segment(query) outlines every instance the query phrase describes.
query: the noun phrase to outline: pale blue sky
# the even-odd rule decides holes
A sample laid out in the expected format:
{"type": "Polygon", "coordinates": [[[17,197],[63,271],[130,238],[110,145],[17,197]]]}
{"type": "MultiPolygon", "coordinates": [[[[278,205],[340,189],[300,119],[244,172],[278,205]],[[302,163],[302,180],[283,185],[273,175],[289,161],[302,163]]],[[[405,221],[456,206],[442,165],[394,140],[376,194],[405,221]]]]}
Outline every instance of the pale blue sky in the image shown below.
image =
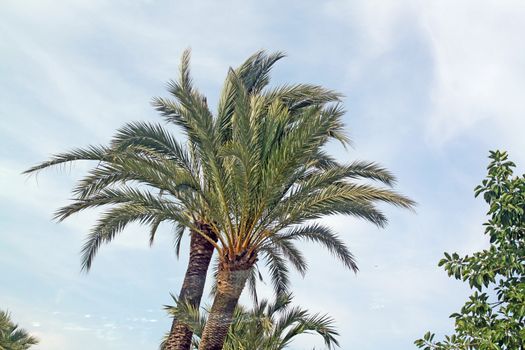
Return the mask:
{"type": "MultiPolygon", "coordinates": [[[[332,149],[341,160],[366,159],[383,163],[399,177],[398,189],[418,201],[417,214],[385,208],[392,222],[383,231],[361,221],[340,217],[325,220],[342,235],[357,258],[361,271],[356,275],[342,269],[332,257],[313,246],[304,247],[311,266],[306,278],[294,275],[293,284],[297,303],[314,311],[330,313],[336,320],[341,336],[341,348],[405,350],[428,329],[444,334],[453,326],[447,317],[460,306],[469,291],[460,283],[449,279],[436,264],[444,251],[471,252],[486,245],[482,230],[485,209],[482,202],[473,198],[473,189],[483,178],[489,149],[507,149],[522,171],[525,163],[524,117],[525,65],[525,5],[520,1],[288,1],[102,1],[4,0],[0,5],[0,272],[0,309],[9,308],[15,320],[42,339],[36,350],[155,349],[170,323],[161,306],[170,302],[169,292],[178,292],[185,264],[186,254],[177,262],[171,248],[169,227],[164,227],[155,246],[148,248],[147,237],[139,226],[128,229],[110,245],[102,248],[90,274],[80,274],[79,252],[83,237],[97,216],[93,211],[58,224],[51,221],[53,211],[68,200],[73,182],[90,166],[86,163],[64,171],[49,171],[28,180],[20,172],[51,154],[79,146],[107,142],[114,130],[129,120],[160,120],[149,105],[152,96],[163,95],[165,82],[176,75],[178,61],[184,47],[193,47],[192,67],[197,86],[214,102],[228,67],[237,65],[259,48],[287,51],[288,57],[274,69],[274,82],[307,82],[321,84],[345,93],[346,122],[355,146],[353,150],[332,149]]],[[[319,342],[307,336],[294,343],[294,349],[309,349],[319,342]]]]}

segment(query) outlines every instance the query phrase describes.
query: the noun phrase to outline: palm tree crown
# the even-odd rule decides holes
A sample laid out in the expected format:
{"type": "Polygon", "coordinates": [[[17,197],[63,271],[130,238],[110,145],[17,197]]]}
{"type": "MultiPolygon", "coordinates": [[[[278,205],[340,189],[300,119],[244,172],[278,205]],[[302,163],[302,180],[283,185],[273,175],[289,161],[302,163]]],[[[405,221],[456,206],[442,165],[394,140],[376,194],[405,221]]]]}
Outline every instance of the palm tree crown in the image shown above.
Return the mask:
{"type": "Polygon", "coordinates": [[[286,87],[252,92],[232,69],[227,76],[235,92],[232,96],[231,118],[224,121],[199,105],[200,97],[184,98],[185,94],[195,94],[188,71],[183,68],[181,83],[176,86],[180,104],[160,111],[182,128],[197,148],[203,169],[209,176],[209,186],[213,191],[196,191],[202,202],[214,209],[210,214],[211,225],[218,236],[218,241],[214,243],[219,259],[217,278],[217,292],[200,345],[200,349],[221,349],[238,299],[258,259],[265,259],[269,264],[274,280],[278,286],[283,277],[274,266],[285,267],[284,260],[288,260],[302,272],[306,265],[299,251],[293,244],[294,240],[309,239],[328,247],[349,269],[357,270],[354,259],[341,240],[327,227],[311,221],[332,214],[341,214],[362,217],[380,226],[385,224],[386,218],[376,207],[376,202],[384,202],[411,209],[414,202],[388,188],[355,182],[361,178],[372,178],[390,186],[394,180],[390,174],[376,165],[361,162],[345,165],[334,162],[323,153],[323,147],[332,137],[347,143],[342,124],[343,110],[336,99],[312,104],[298,110],[285,99],[275,98],[290,89],[286,87]],[[190,118],[186,111],[190,110],[199,117],[190,118]]]}
{"type": "Polygon", "coordinates": [[[150,240],[154,239],[156,230],[161,222],[168,221],[177,225],[177,242],[186,228],[199,235],[217,251],[218,260],[216,296],[201,344],[202,349],[220,349],[239,296],[245,284],[254,285],[256,262],[262,259],[268,266],[277,293],[285,292],[288,285],[287,261],[301,273],[306,271],[306,261],[295,244],[297,240],[310,240],[326,247],[351,270],[358,270],[354,258],[340,238],[328,228],[315,220],[329,215],[340,214],[361,217],[379,226],[386,224],[386,217],[376,208],[379,201],[410,209],[414,202],[390,189],[396,179],[387,171],[374,163],[358,162],[340,165],[322,149],[332,139],[348,144],[342,120],[344,112],[340,104],[340,95],[318,86],[301,84],[267,88],[272,65],[284,56],[279,53],[269,55],[259,51],[237,70],[229,70],[215,116],[209,109],[205,97],[193,87],[189,69],[189,50],[183,54],[179,79],[169,83],[169,91],[174,99],[156,98],[152,103],[165,120],[181,129],[187,140],[186,144],[179,143],[164,127],[153,123],[130,123],[119,130],[109,146],[89,147],[58,155],[48,161],[29,169],[28,173],[52,166],[78,160],[94,160],[100,162],[74,189],[75,201],[57,212],[57,218],[61,220],[83,209],[109,205],[89,235],[82,250],[83,268],[89,269],[100,244],[110,242],[129,222],[138,221],[151,227],[150,240]],[[383,187],[361,182],[361,179],[379,181],[383,187]]]}

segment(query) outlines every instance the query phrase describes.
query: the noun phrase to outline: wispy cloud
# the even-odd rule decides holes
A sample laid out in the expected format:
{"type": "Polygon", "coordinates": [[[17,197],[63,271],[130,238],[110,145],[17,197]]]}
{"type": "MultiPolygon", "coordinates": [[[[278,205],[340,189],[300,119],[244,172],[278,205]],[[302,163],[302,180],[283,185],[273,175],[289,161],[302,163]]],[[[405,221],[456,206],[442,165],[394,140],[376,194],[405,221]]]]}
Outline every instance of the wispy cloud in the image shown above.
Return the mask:
{"type": "MultiPolygon", "coordinates": [[[[525,164],[521,92],[524,88],[524,8],[516,1],[453,2],[423,3],[409,0],[387,3],[380,1],[352,2],[220,2],[74,1],[59,7],[51,0],[36,1],[6,1],[0,14],[0,50],[2,54],[0,100],[2,148],[0,166],[1,232],[0,261],[9,268],[9,283],[0,285],[0,296],[20,322],[42,338],[42,349],[97,348],[140,348],[156,346],[170,322],[160,306],[171,302],[168,292],[178,290],[184,263],[174,261],[168,226],[164,228],[158,243],[150,251],[143,229],[134,225],[111,245],[103,248],[90,275],[79,275],[79,247],[97,212],[81,215],[58,225],[49,221],[53,210],[66,203],[74,180],[90,166],[80,164],[70,171],[41,173],[37,181],[19,176],[22,170],[53,153],[88,144],[105,143],[117,127],[130,120],[159,120],[148,104],[151,96],[164,94],[164,82],[175,76],[181,51],[191,45],[196,84],[214,102],[228,66],[235,65],[259,48],[286,50],[289,56],[276,70],[276,82],[307,81],[338,89],[347,95],[348,125],[357,147],[348,154],[334,148],[342,160],[357,157],[383,162],[399,176],[399,189],[418,200],[417,215],[386,209],[392,224],[382,231],[360,221],[338,217],[325,220],[348,242],[362,269],[356,276],[343,269],[328,254],[306,245],[311,271],[304,280],[294,275],[296,302],[314,311],[329,313],[337,319],[344,348],[375,349],[383,347],[405,349],[426,330],[448,331],[451,326],[447,316],[457,308],[468,291],[435,266],[443,251],[471,252],[487,244],[481,235],[484,207],[472,198],[472,189],[482,177],[487,148],[509,148],[517,160],[525,164]]],[[[297,347],[314,345],[312,337],[298,342],[297,347]]],[[[270,296],[270,286],[261,284],[261,294],[270,296]]]]}

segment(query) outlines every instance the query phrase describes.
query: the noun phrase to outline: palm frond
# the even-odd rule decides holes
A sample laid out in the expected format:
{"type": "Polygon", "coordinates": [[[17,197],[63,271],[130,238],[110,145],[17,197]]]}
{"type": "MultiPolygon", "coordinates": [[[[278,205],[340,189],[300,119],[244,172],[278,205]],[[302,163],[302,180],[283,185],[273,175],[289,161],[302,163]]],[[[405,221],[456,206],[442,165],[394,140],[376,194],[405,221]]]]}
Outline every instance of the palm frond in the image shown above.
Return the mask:
{"type": "Polygon", "coordinates": [[[325,247],[332,254],[343,263],[344,266],[356,272],[358,268],[353,255],[348,249],[345,243],[329,228],[317,223],[309,225],[305,225],[294,228],[284,233],[277,235],[275,239],[276,241],[281,240],[285,241],[296,240],[304,240],[319,244],[325,247]]]}
{"type": "Polygon", "coordinates": [[[51,167],[65,164],[80,160],[105,161],[112,159],[112,155],[110,151],[107,147],[101,146],[89,146],[85,148],[78,148],[68,152],[57,154],[51,157],[51,159],[36,165],[23,172],[23,174],[28,174],[35,173],[41,170],[51,167]]]}
{"type": "Polygon", "coordinates": [[[180,223],[176,222],[174,229],[173,241],[175,253],[177,258],[179,258],[180,254],[180,249],[183,236],[186,229],[186,227],[180,223]]]}
{"type": "Polygon", "coordinates": [[[283,102],[293,113],[315,105],[323,105],[331,103],[336,103],[341,101],[343,95],[335,91],[324,88],[322,86],[307,84],[295,84],[293,85],[283,85],[272,89],[266,92],[265,95],[268,99],[273,101],[277,99],[283,102]]]}
{"type": "Polygon", "coordinates": [[[309,315],[307,314],[302,316],[300,320],[286,332],[282,340],[282,345],[286,345],[298,335],[305,333],[316,333],[322,337],[328,350],[339,346],[339,343],[337,339],[338,333],[334,325],[334,321],[330,316],[323,314],[319,314],[309,315]]]}
{"type": "Polygon", "coordinates": [[[99,249],[102,243],[107,243],[112,241],[117,234],[123,231],[126,226],[134,222],[138,222],[144,225],[151,225],[159,221],[170,221],[173,223],[178,223],[190,227],[193,225],[190,218],[186,216],[180,211],[170,211],[168,216],[164,211],[158,210],[160,208],[150,207],[131,202],[114,206],[103,213],[100,217],[97,223],[90,232],[81,249],[81,260],[82,270],[89,271],[92,265],[93,260],[99,249]]]}
{"type": "Polygon", "coordinates": [[[192,172],[190,158],[185,147],[178,142],[165,128],[158,124],[143,122],[131,122],[118,129],[111,142],[111,147],[116,150],[125,151],[132,147],[134,151],[149,150],[149,154],[154,152],[165,157],[170,160],[174,161],[181,167],[185,169],[189,172],[192,172]]]}
{"type": "Polygon", "coordinates": [[[279,236],[276,235],[271,237],[269,241],[265,244],[263,249],[274,250],[278,251],[287,261],[291,263],[294,268],[303,276],[305,275],[308,268],[308,265],[303,255],[299,249],[294,245],[291,239],[283,239],[279,236]]]}
{"type": "Polygon", "coordinates": [[[109,205],[116,205],[126,203],[130,203],[139,207],[151,209],[168,216],[175,218],[180,216],[181,207],[172,201],[162,199],[161,197],[154,195],[148,191],[142,190],[127,186],[123,186],[119,188],[106,188],[94,195],[87,198],[76,199],[70,204],[59,209],[55,214],[55,219],[62,221],[74,214],[86,209],[109,205]]]}
{"type": "Polygon", "coordinates": [[[278,216],[281,222],[280,229],[292,224],[302,223],[307,220],[319,218],[325,215],[341,214],[359,217],[367,220],[381,227],[386,224],[386,217],[372,204],[378,202],[383,202],[403,208],[412,210],[415,203],[410,199],[390,189],[385,189],[363,184],[341,183],[333,183],[313,191],[308,188],[302,190],[300,188],[279,203],[278,207],[274,210],[272,219],[278,216]]]}
{"type": "Polygon", "coordinates": [[[286,293],[288,290],[290,282],[289,281],[289,271],[287,266],[286,261],[281,254],[277,251],[273,249],[268,249],[262,248],[261,253],[264,258],[270,274],[271,279],[275,294],[278,295],[286,293]]]}
{"type": "Polygon", "coordinates": [[[205,315],[200,312],[199,307],[194,306],[186,300],[178,300],[172,293],[171,296],[176,305],[165,305],[164,308],[168,313],[171,316],[185,324],[198,336],[200,336],[204,327],[206,320],[205,315]]]}
{"type": "Polygon", "coordinates": [[[238,82],[240,81],[245,90],[248,95],[257,95],[269,84],[269,73],[276,62],[286,56],[280,52],[268,54],[264,51],[258,51],[244,62],[241,66],[234,70],[230,69],[228,72],[219,101],[216,125],[216,129],[220,130],[219,134],[223,142],[227,142],[230,138],[231,134],[232,118],[235,102],[238,92],[238,82]]]}

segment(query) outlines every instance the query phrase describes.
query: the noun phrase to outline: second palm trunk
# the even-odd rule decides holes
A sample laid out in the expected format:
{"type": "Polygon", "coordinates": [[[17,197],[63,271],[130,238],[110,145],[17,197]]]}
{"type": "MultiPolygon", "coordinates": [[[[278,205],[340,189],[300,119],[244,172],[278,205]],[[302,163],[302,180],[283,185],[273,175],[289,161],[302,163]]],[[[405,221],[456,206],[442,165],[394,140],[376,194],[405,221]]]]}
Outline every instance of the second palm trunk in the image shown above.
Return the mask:
{"type": "MultiPolygon", "coordinates": [[[[182,287],[179,296],[179,302],[186,302],[195,307],[199,307],[201,300],[205,284],[208,269],[214,250],[214,246],[201,234],[193,230],[191,232],[190,255],[187,269],[182,287]]],[[[193,332],[187,325],[174,318],[172,324],[170,333],[165,343],[164,350],[189,350],[191,346],[193,332]]],[[[217,237],[208,225],[199,222],[197,225],[201,232],[206,233],[208,237],[214,241],[217,241],[217,237]]]]}

